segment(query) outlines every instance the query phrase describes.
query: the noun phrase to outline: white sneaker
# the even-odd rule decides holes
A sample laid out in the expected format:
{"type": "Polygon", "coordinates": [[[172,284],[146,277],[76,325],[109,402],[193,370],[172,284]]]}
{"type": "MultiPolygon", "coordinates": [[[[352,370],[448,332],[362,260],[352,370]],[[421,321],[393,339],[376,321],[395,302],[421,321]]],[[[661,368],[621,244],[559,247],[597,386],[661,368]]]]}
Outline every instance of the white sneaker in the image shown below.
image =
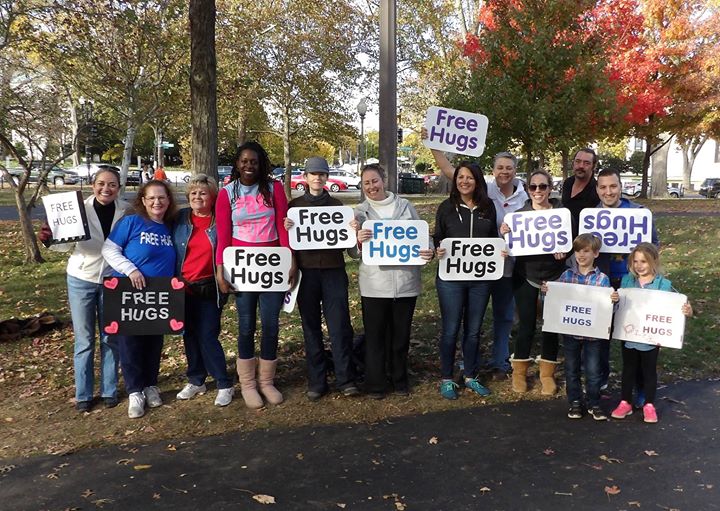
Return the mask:
{"type": "Polygon", "coordinates": [[[163,404],[158,387],[156,386],[145,387],[143,391],[148,407],[153,408],[159,407],[163,404]]]}
{"type": "Polygon", "coordinates": [[[223,389],[219,389],[214,404],[217,406],[221,406],[223,407],[228,405],[231,403],[234,393],[234,387],[223,389]]]}
{"type": "Polygon", "coordinates": [[[128,418],[139,418],[144,415],[145,399],[145,395],[141,392],[133,392],[129,396],[128,418]]]}
{"type": "Polygon", "coordinates": [[[175,397],[179,400],[188,400],[194,397],[199,394],[201,395],[206,392],[206,385],[197,386],[188,382],[185,386],[175,397]]]}

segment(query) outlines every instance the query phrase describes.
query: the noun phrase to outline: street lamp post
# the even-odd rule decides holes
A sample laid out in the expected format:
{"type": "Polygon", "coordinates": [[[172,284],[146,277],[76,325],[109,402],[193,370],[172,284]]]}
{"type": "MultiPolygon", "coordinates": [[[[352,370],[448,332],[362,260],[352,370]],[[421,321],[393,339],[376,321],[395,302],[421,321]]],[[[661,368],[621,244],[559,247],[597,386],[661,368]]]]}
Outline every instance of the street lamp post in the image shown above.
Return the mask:
{"type": "Polygon", "coordinates": [[[82,109],[84,119],[85,143],[85,153],[87,169],[87,180],[89,184],[91,178],[90,171],[91,155],[90,150],[91,134],[91,128],[93,120],[93,111],[94,101],[91,99],[86,99],[82,96],[78,99],[82,109]]]}
{"type": "Polygon", "coordinates": [[[360,142],[358,150],[358,174],[360,171],[364,163],[365,157],[364,124],[364,119],[367,112],[367,98],[363,97],[357,105],[357,111],[360,117],[361,124],[360,127],[360,142]]]}

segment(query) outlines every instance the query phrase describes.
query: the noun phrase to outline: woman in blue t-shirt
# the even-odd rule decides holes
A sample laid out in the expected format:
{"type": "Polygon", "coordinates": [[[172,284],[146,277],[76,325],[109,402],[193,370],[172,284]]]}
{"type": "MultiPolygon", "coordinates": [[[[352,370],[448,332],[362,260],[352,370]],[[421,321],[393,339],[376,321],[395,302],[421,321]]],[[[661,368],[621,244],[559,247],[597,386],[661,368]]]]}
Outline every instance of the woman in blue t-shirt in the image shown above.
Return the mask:
{"type": "MultiPolygon", "coordinates": [[[[119,276],[128,276],[135,289],[144,289],[146,277],[173,277],[175,268],[175,251],[172,241],[171,223],[176,209],[174,197],[168,183],[152,179],[140,188],[134,204],[136,214],[128,216],[119,221],[106,240],[102,250],[103,256],[119,276]]],[[[129,399],[128,417],[133,418],[143,417],[146,403],[151,408],[160,407],[162,402],[157,384],[163,340],[163,335],[143,335],[127,336],[117,335],[122,370],[129,399]]]]}

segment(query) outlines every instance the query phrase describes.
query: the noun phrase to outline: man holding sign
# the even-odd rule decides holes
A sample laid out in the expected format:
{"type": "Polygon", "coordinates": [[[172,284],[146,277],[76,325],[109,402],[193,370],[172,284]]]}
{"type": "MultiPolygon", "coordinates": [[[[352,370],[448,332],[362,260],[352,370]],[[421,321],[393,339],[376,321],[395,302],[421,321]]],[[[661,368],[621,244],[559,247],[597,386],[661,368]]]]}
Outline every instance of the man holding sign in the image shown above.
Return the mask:
{"type": "MultiPolygon", "coordinates": [[[[353,330],[349,314],[348,283],[342,246],[344,241],[349,241],[351,246],[355,245],[355,232],[338,209],[343,203],[332,197],[324,188],[329,175],[329,168],[325,158],[311,157],[306,161],[304,177],[309,187],[303,196],[293,199],[289,204],[288,216],[283,223],[289,233],[291,246],[296,249],[297,264],[302,273],[297,299],[301,316],[305,346],[308,375],[308,389],[306,395],[311,402],[320,399],[328,390],[327,376],[329,371],[325,354],[322,327],[322,315],[325,319],[332,349],[336,386],[344,396],[355,396],[360,393],[356,385],[352,356],[353,330]],[[304,250],[293,244],[296,239],[302,241],[304,233],[306,239],[322,237],[323,249],[304,250]],[[312,236],[313,229],[322,232],[322,236],[312,236]],[[298,224],[290,218],[297,211],[298,224]],[[331,208],[338,212],[330,214],[322,211],[331,208]]],[[[346,207],[351,221],[353,211],[346,207]]]]}

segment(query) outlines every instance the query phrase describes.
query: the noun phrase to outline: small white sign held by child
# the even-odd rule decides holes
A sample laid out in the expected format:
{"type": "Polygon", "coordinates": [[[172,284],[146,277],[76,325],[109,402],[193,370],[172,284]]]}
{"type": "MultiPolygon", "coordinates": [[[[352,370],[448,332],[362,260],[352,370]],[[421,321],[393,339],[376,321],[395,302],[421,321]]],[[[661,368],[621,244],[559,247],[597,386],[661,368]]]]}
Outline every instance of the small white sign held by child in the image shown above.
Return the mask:
{"type": "Polygon", "coordinates": [[[519,256],[543,254],[566,253],[572,249],[572,227],[570,210],[564,208],[555,208],[548,210],[528,211],[509,213],[505,215],[504,222],[511,230],[505,236],[510,256],[519,256]]]}
{"type": "Polygon", "coordinates": [[[427,261],[420,257],[420,251],[429,248],[429,228],[427,222],[420,220],[366,220],[362,225],[362,229],[369,229],[373,236],[362,244],[362,261],[368,265],[425,265],[427,261]]]}
{"type": "Polygon", "coordinates": [[[685,316],[682,312],[682,307],[687,301],[687,297],[683,294],[665,291],[636,288],[618,288],[619,300],[614,322],[613,335],[614,339],[629,341],[680,349],[683,343],[685,323],[685,316]]]}
{"type": "Polygon", "coordinates": [[[223,252],[223,274],[228,283],[237,291],[276,291],[286,292],[289,288],[289,272],[292,260],[292,255],[290,249],[283,247],[227,247],[223,252]]]}
{"type": "Polygon", "coordinates": [[[322,249],[342,249],[355,246],[357,242],[355,230],[350,227],[350,222],[355,218],[352,208],[345,206],[330,206],[328,207],[295,207],[288,210],[287,216],[293,221],[293,225],[288,231],[291,248],[295,250],[322,249]]]}
{"type": "Polygon", "coordinates": [[[44,205],[48,224],[52,232],[52,239],[49,244],[65,243],[86,240],[90,239],[89,228],[82,196],[80,191],[66,192],[53,194],[43,197],[43,205],[44,205]]]}
{"type": "Polygon", "coordinates": [[[446,238],[441,241],[440,248],[446,249],[445,256],[438,260],[439,270],[438,275],[441,280],[452,281],[497,280],[503,276],[504,266],[504,259],[501,252],[505,247],[505,241],[499,238],[446,238]]]}
{"type": "Polygon", "coordinates": [[[602,243],[600,252],[617,254],[628,253],[641,242],[652,242],[652,214],[650,210],[642,208],[586,208],[581,211],[579,223],[579,234],[590,233],[601,239],[602,243]]]}
{"type": "Polygon", "coordinates": [[[427,148],[478,157],[483,154],[488,126],[488,119],[485,115],[435,106],[431,106],[427,111],[425,125],[429,137],[422,141],[427,148]]]}
{"type": "Polygon", "coordinates": [[[613,304],[611,298],[613,289],[609,287],[601,287],[559,282],[547,282],[548,290],[544,300],[542,331],[554,332],[576,336],[603,339],[608,339],[613,315],[613,304]]]}

